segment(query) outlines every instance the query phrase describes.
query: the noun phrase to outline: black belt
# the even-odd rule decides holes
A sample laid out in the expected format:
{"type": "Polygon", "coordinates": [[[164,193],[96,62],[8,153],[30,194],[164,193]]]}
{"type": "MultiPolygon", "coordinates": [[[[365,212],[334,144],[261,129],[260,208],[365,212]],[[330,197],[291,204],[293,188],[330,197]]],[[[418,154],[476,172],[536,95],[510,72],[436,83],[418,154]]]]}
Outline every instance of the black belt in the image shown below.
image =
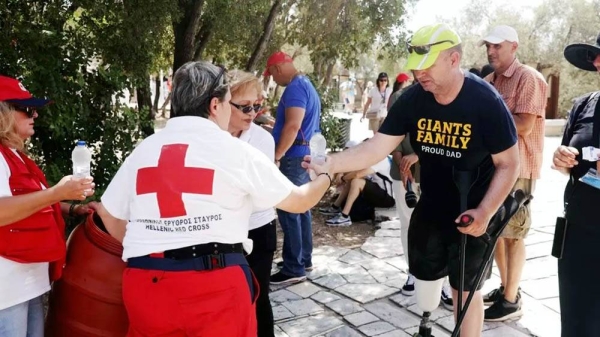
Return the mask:
{"type": "Polygon", "coordinates": [[[203,244],[190,246],[171,250],[164,251],[164,258],[168,259],[179,260],[195,258],[204,255],[214,255],[218,254],[239,253],[244,253],[243,245],[240,243],[233,244],[215,243],[209,243],[203,244]]]}
{"type": "Polygon", "coordinates": [[[208,243],[180,248],[128,259],[128,267],[134,268],[147,269],[170,270],[174,271],[179,270],[211,270],[215,268],[222,268],[233,265],[247,265],[244,255],[243,245],[240,243],[233,244],[215,243],[208,243]]]}
{"type": "Polygon", "coordinates": [[[293,142],[293,145],[302,146],[309,146],[309,141],[304,140],[300,140],[298,139],[293,142]]]}
{"type": "Polygon", "coordinates": [[[129,258],[127,264],[128,268],[133,268],[149,270],[176,271],[203,271],[223,268],[233,266],[247,266],[248,263],[244,255],[240,253],[222,253],[218,254],[205,255],[194,258],[182,260],[176,260],[165,258],[145,256],[129,258]]]}

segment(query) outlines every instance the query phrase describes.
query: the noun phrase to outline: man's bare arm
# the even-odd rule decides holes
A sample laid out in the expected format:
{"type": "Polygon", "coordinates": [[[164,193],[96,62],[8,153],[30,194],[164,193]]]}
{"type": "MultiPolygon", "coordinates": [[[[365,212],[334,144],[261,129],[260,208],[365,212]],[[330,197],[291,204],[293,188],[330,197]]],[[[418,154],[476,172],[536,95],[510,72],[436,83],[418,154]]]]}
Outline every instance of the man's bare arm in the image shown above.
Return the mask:
{"type": "Polygon", "coordinates": [[[523,137],[529,135],[532,131],[534,127],[535,122],[538,117],[537,115],[528,113],[516,113],[518,114],[513,114],[513,116],[515,123],[518,135],[523,137]]]}
{"type": "Polygon", "coordinates": [[[486,214],[494,214],[502,204],[512,189],[519,175],[519,154],[518,145],[516,144],[504,151],[491,156],[495,167],[495,172],[490,183],[490,185],[487,192],[479,206],[486,214]]]}
{"type": "Polygon", "coordinates": [[[378,132],[371,139],[340,153],[334,154],[331,156],[332,160],[332,173],[358,171],[372,166],[382,160],[395,149],[405,136],[391,136],[378,132]]]}
{"type": "Polygon", "coordinates": [[[305,109],[298,107],[290,107],[285,110],[285,122],[281,133],[280,138],[275,150],[275,160],[280,160],[293,144],[301,127],[303,119],[305,115],[305,109]]]}

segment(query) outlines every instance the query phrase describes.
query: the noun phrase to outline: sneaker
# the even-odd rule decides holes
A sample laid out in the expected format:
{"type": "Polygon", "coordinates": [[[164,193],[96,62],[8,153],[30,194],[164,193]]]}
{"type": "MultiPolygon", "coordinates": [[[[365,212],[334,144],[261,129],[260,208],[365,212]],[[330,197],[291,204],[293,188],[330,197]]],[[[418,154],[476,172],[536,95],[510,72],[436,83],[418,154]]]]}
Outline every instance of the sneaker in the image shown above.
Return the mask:
{"type": "Polygon", "coordinates": [[[504,297],[504,286],[500,286],[500,288],[495,289],[484,295],[483,294],[483,298],[484,306],[490,306],[494,304],[497,301],[504,297]]]}
{"type": "MultiPolygon", "coordinates": [[[[312,264],[311,266],[305,267],[305,271],[309,272],[314,270],[314,266],[312,264]]],[[[284,261],[281,261],[276,263],[277,268],[281,269],[282,268],[283,268],[284,263],[282,262],[284,261]]]]}
{"type": "Polygon", "coordinates": [[[338,213],[336,216],[330,219],[326,220],[326,224],[329,226],[338,226],[343,227],[352,225],[352,222],[349,216],[345,216],[341,213],[338,213]]]}
{"type": "Polygon", "coordinates": [[[321,214],[331,216],[336,215],[341,212],[340,208],[338,208],[334,206],[330,206],[328,207],[323,207],[319,208],[319,211],[321,214]]]}
{"type": "Polygon", "coordinates": [[[521,301],[518,297],[516,303],[512,303],[507,301],[503,296],[491,306],[485,310],[484,316],[484,320],[490,322],[501,322],[509,320],[513,320],[519,318],[523,315],[521,307],[521,301]]]}
{"type": "Polygon", "coordinates": [[[452,293],[447,285],[444,285],[441,292],[441,302],[444,307],[448,310],[453,311],[453,302],[452,293]]]}
{"type": "Polygon", "coordinates": [[[406,296],[410,296],[414,295],[415,291],[415,279],[413,275],[409,274],[409,276],[406,282],[403,286],[401,292],[402,294],[406,296]]]}
{"type": "Polygon", "coordinates": [[[270,277],[270,284],[274,285],[278,285],[291,284],[298,283],[306,280],[306,276],[290,276],[286,275],[281,272],[278,272],[270,277]]]}

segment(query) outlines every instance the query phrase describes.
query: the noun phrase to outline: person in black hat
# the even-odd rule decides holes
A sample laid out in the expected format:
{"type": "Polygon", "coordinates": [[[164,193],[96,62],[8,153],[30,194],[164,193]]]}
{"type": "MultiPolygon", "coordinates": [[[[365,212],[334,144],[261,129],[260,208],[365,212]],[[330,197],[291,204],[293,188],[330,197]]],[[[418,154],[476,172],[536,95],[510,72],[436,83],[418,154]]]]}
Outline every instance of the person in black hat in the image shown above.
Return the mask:
{"type": "MultiPolygon", "coordinates": [[[[600,203],[600,190],[578,180],[592,168],[596,169],[599,162],[587,160],[582,157],[582,149],[589,146],[599,148],[600,120],[596,121],[595,113],[600,95],[596,92],[592,92],[576,99],[568,119],[561,144],[554,153],[552,168],[570,176],[564,194],[565,213],[564,222],[557,222],[553,251],[557,251],[554,255],[559,257],[558,264],[559,291],[562,332],[561,337],[596,336],[600,330],[600,294],[597,290],[597,281],[600,277],[600,270],[597,266],[600,259],[600,250],[596,247],[600,242],[600,229],[597,218],[597,208],[600,203]]],[[[600,34],[593,45],[585,44],[573,44],[566,47],[563,55],[571,64],[582,70],[600,72],[600,34]]]]}
{"type": "Polygon", "coordinates": [[[369,93],[367,101],[365,104],[361,121],[366,118],[369,120],[369,130],[372,130],[375,135],[387,115],[387,108],[389,99],[392,93],[392,90],[389,86],[388,74],[382,71],[378,76],[376,84],[369,93]]]}

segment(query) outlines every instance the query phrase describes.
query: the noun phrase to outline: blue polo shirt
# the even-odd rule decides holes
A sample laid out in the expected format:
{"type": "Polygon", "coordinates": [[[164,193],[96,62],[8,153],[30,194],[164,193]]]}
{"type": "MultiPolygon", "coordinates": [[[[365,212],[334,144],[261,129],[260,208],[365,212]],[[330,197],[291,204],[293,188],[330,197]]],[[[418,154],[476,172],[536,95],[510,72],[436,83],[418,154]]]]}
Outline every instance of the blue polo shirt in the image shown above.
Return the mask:
{"type": "MultiPolygon", "coordinates": [[[[287,86],[279,102],[276,114],[276,120],[272,134],[277,145],[280,139],[285,121],[285,110],[288,108],[297,107],[305,109],[305,114],[302,122],[301,127],[296,136],[296,140],[304,140],[309,142],[315,131],[320,131],[320,121],[321,103],[317,92],[308,78],[302,75],[297,75],[287,86]]],[[[308,145],[292,145],[289,150],[284,155],[288,157],[302,157],[311,153],[308,145]]]]}

